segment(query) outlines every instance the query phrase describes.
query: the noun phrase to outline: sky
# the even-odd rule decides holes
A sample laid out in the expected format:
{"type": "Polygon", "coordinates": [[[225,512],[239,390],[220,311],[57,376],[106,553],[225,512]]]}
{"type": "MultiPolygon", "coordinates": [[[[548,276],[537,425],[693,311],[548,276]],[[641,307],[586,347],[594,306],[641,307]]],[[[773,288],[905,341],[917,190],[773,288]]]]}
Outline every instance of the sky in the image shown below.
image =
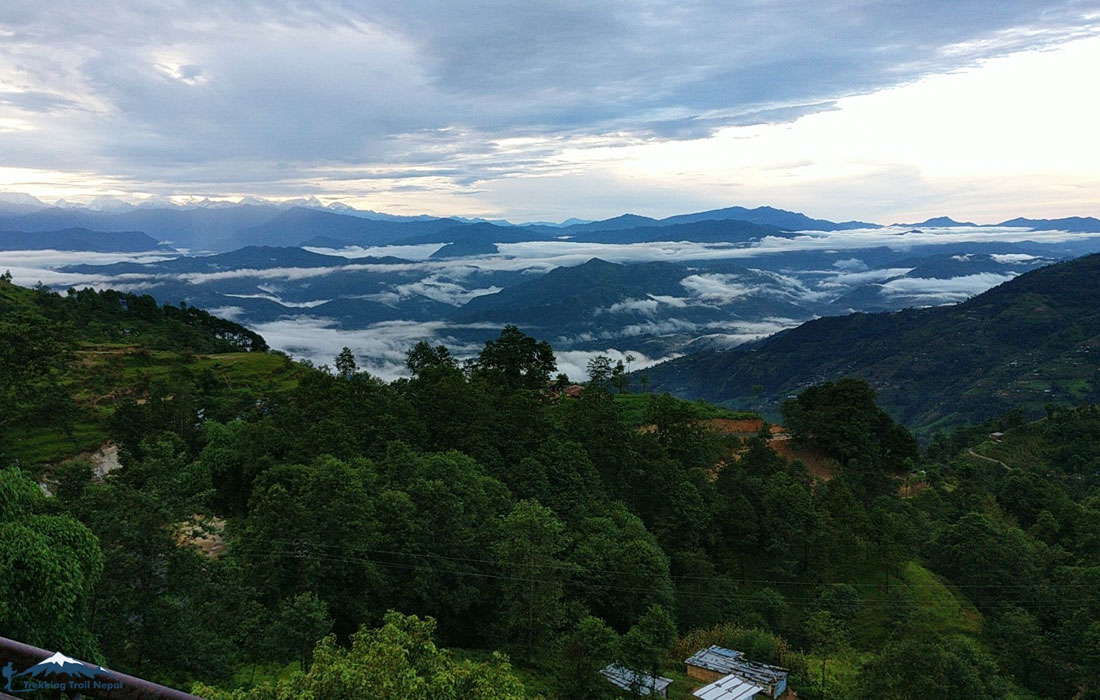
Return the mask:
{"type": "Polygon", "coordinates": [[[149,198],[317,197],[382,212],[499,217],[519,221],[609,217],[628,211],[657,217],[730,205],[771,205],[838,220],[913,221],[941,214],[988,224],[1016,216],[1100,215],[1100,144],[1094,126],[1100,106],[1094,71],[1100,63],[1100,0],[849,0],[647,0],[530,2],[411,0],[400,2],[143,2],[49,3],[6,0],[0,7],[0,191],[79,201],[106,194],[136,201],[149,198]]]}

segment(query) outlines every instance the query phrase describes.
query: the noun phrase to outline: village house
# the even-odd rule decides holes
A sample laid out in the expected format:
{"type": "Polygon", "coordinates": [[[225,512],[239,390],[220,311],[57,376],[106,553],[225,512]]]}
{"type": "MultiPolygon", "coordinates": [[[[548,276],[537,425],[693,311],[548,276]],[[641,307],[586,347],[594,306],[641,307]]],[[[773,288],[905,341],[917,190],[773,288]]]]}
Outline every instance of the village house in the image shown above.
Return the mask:
{"type": "Polygon", "coordinates": [[[612,664],[601,670],[601,674],[610,682],[621,689],[631,693],[636,692],[640,695],[662,698],[667,698],[667,687],[672,683],[672,679],[636,672],[619,665],[612,664]]]}
{"type": "Polygon", "coordinates": [[[741,652],[717,646],[712,646],[697,652],[685,661],[687,675],[692,678],[712,684],[731,675],[749,684],[759,687],[764,694],[772,698],[781,698],[787,691],[787,670],[776,666],[746,660],[741,652]]]}

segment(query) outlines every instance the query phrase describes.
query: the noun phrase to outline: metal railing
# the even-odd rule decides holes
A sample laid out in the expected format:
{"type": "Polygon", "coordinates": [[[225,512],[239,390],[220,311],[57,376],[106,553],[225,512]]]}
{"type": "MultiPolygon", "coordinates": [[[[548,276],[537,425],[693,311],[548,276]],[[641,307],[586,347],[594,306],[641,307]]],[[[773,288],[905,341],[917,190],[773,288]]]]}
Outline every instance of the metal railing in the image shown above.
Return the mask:
{"type": "MultiPolygon", "coordinates": [[[[109,669],[113,681],[121,684],[121,688],[97,691],[90,695],[85,690],[85,697],[96,698],[103,700],[202,700],[202,698],[109,669]]],[[[0,637],[0,666],[10,662],[14,665],[23,668],[28,668],[52,656],[52,652],[2,637],[0,637]]],[[[0,685],[0,700],[21,700],[11,695],[5,694],[0,685]]],[[[70,693],[70,697],[80,697],[80,693],[70,693]]]]}

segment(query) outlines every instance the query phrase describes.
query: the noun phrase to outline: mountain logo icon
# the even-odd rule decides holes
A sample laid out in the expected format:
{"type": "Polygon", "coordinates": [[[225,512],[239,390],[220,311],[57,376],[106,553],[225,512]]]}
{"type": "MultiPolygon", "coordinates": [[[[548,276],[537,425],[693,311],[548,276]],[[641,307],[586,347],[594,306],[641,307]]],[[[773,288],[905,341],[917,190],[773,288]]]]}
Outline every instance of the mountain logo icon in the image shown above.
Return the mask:
{"type": "Polygon", "coordinates": [[[97,685],[103,682],[114,682],[118,680],[114,674],[100,666],[95,666],[69,657],[57,651],[48,658],[18,673],[14,672],[13,665],[9,662],[0,672],[6,680],[5,691],[10,693],[27,692],[48,687],[55,688],[59,680],[72,685],[80,684],[85,687],[90,680],[97,680],[97,685]],[[14,679],[20,679],[25,687],[17,689],[11,686],[14,679]],[[55,682],[47,684],[48,680],[55,682]]]}

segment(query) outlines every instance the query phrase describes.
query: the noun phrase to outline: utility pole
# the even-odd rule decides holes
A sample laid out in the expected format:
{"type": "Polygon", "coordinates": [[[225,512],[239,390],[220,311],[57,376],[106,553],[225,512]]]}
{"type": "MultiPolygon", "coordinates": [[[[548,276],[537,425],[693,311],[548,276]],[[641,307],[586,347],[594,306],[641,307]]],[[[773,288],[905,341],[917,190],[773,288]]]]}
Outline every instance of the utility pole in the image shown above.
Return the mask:
{"type": "Polygon", "coordinates": [[[826,665],[826,658],[823,654],[822,659],[822,665],[821,688],[821,696],[822,700],[824,700],[826,696],[826,677],[825,673],[826,665]]]}

